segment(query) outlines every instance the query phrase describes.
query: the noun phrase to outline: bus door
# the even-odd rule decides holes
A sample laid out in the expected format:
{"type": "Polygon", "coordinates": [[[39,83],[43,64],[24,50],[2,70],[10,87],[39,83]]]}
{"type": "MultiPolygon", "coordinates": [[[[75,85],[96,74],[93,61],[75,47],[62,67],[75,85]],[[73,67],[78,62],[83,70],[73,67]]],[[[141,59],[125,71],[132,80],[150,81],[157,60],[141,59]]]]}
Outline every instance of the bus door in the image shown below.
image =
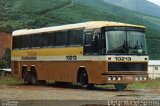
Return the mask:
{"type": "Polygon", "coordinates": [[[99,55],[100,42],[99,44],[100,33],[96,31],[89,31],[85,32],[85,37],[84,46],[85,44],[84,49],[84,55],[92,56],[99,55]]]}
{"type": "Polygon", "coordinates": [[[100,66],[99,62],[100,58],[99,51],[100,45],[99,41],[100,43],[100,33],[98,33],[93,31],[91,32],[85,32],[84,48],[84,54],[85,60],[87,60],[84,65],[87,71],[90,82],[91,83],[98,82],[99,78],[97,78],[98,74],[99,74],[100,66]]]}

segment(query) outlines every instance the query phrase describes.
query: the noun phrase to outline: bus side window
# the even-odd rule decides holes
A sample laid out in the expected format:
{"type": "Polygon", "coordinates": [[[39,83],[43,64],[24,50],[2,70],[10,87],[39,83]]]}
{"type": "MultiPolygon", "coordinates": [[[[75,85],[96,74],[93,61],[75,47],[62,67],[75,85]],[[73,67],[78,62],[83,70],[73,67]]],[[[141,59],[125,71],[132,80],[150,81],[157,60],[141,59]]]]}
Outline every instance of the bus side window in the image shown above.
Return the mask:
{"type": "Polygon", "coordinates": [[[90,31],[89,33],[85,33],[85,44],[84,53],[87,55],[97,55],[99,52],[99,35],[92,35],[92,34],[90,31]]]}
{"type": "Polygon", "coordinates": [[[76,45],[82,45],[83,43],[83,30],[79,29],[81,30],[76,30],[76,45]]]}
{"type": "Polygon", "coordinates": [[[51,33],[43,33],[42,35],[43,43],[43,47],[46,47],[51,46],[51,33]]]}
{"type": "Polygon", "coordinates": [[[76,43],[76,32],[73,30],[69,30],[68,33],[68,44],[69,46],[77,44],[76,43]]]}
{"type": "Polygon", "coordinates": [[[83,30],[79,29],[80,30],[69,30],[68,33],[68,44],[69,46],[82,45],[83,43],[83,30]]]}
{"type": "Polygon", "coordinates": [[[68,31],[58,31],[60,32],[56,32],[56,46],[64,46],[68,45],[68,31]]]}
{"type": "Polygon", "coordinates": [[[25,49],[26,48],[30,48],[31,44],[31,35],[24,35],[26,36],[21,36],[21,42],[24,42],[21,44],[21,48],[25,49]]]}
{"type": "Polygon", "coordinates": [[[31,43],[33,48],[37,47],[35,48],[39,47],[38,48],[42,47],[42,34],[34,34],[36,35],[32,35],[31,38],[31,43]]]}
{"type": "Polygon", "coordinates": [[[14,43],[13,41],[13,49],[20,49],[21,47],[21,36],[14,36],[13,39],[14,43]]]}

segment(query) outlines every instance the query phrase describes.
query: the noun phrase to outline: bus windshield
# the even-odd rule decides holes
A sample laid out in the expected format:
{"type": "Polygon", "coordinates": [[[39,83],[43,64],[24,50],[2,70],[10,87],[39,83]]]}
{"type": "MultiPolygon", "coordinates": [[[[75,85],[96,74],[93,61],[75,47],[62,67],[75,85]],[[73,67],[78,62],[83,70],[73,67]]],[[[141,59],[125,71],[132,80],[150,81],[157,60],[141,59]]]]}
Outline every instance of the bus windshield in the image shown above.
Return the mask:
{"type": "Polygon", "coordinates": [[[109,54],[146,54],[146,47],[145,34],[144,32],[136,31],[130,31],[132,30],[128,31],[123,30],[121,31],[122,30],[115,31],[117,30],[114,30],[110,31],[105,31],[106,45],[106,53],[109,54]]]}

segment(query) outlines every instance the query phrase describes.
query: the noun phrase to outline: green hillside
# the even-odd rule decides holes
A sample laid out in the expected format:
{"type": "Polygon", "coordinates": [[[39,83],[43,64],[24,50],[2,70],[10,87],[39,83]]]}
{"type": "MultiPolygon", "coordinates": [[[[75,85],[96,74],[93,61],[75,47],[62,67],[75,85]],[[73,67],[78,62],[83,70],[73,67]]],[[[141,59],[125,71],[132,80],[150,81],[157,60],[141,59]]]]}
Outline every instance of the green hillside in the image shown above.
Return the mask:
{"type": "Polygon", "coordinates": [[[153,16],[158,17],[160,17],[160,13],[159,9],[160,11],[160,6],[157,5],[146,0],[102,0],[108,3],[110,3],[124,8],[139,12],[153,16]]]}
{"type": "Polygon", "coordinates": [[[38,28],[42,27],[60,25],[64,24],[82,22],[94,20],[102,20],[113,21],[129,23],[143,25],[147,27],[146,33],[147,31],[147,39],[148,43],[147,44],[149,48],[148,47],[148,52],[150,56],[151,59],[160,59],[160,47],[157,46],[159,42],[158,37],[160,40],[160,24],[157,22],[160,22],[160,19],[151,16],[145,15],[138,13],[119,7],[112,5],[107,3],[102,0],[44,0],[1,0],[0,3],[0,30],[10,32],[17,29],[32,28],[38,28]]]}

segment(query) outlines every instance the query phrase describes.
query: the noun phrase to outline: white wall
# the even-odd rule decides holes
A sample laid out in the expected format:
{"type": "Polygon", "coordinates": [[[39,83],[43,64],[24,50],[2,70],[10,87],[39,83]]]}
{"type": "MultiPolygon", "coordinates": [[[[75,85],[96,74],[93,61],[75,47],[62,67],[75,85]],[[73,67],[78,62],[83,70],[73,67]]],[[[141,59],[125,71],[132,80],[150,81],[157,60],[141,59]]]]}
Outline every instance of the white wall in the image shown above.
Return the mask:
{"type": "Polygon", "coordinates": [[[160,65],[150,65],[149,64],[148,69],[149,78],[153,79],[160,78],[160,65]]]}

